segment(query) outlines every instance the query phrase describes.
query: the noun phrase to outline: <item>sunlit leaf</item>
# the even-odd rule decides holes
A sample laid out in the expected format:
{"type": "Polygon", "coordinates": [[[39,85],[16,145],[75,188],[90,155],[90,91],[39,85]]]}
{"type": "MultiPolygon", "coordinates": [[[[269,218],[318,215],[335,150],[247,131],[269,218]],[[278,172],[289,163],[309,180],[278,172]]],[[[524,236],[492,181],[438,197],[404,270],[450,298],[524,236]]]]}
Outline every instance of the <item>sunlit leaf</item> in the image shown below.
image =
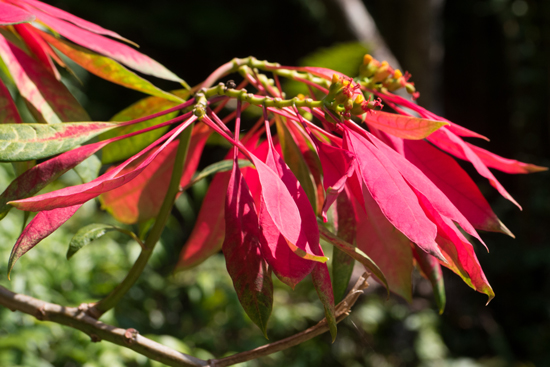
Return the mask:
{"type": "Polygon", "coordinates": [[[546,171],[549,168],[521,162],[516,160],[504,158],[486,150],[468,143],[465,144],[472,149],[472,150],[481,160],[487,167],[494,168],[506,173],[513,174],[523,174],[546,171]]]}
{"type": "Polygon", "coordinates": [[[312,177],[307,164],[306,163],[304,157],[290,132],[286,126],[287,125],[279,120],[281,119],[276,119],[277,123],[276,124],[278,133],[279,141],[281,145],[285,161],[300,183],[306,194],[313,208],[314,212],[317,212],[316,205],[316,192],[312,177]]]}
{"type": "Polygon", "coordinates": [[[379,281],[386,284],[391,291],[399,295],[408,301],[412,301],[412,251],[410,247],[410,240],[392,225],[384,215],[378,205],[370,195],[365,187],[364,194],[364,198],[365,210],[354,200],[354,205],[357,218],[357,224],[356,245],[373,260],[383,273],[386,281],[379,278],[378,274],[373,273],[379,281]]]}
{"type": "Polygon", "coordinates": [[[488,179],[491,185],[505,198],[513,203],[520,209],[522,208],[500,183],[479,157],[475,153],[470,146],[465,143],[462,139],[450,131],[445,129],[441,129],[428,137],[428,140],[441,149],[461,159],[469,161],[480,175],[488,179]]]}
{"type": "Polygon", "coordinates": [[[495,295],[481,267],[477,258],[473,247],[453,222],[449,219],[439,214],[425,197],[420,196],[422,204],[430,218],[438,225],[438,236],[437,241],[445,258],[445,262],[439,262],[454,272],[462,278],[464,282],[476,291],[487,294],[489,303],[495,295]]]}
{"type": "Polygon", "coordinates": [[[42,240],[51,234],[71,217],[81,206],[81,204],[47,211],[39,212],[24,229],[13,248],[8,263],[8,278],[17,260],[35,246],[42,240]]]}
{"type": "Polygon", "coordinates": [[[436,226],[426,216],[421,207],[415,194],[399,172],[391,160],[364,137],[353,131],[345,129],[345,138],[346,148],[356,155],[358,163],[358,174],[365,188],[363,192],[363,199],[368,202],[371,196],[390,223],[400,231],[408,238],[429,253],[441,257],[435,239],[437,233],[436,226]]]}
{"type": "MultiPolygon", "coordinates": [[[[426,177],[422,171],[415,166],[399,153],[392,149],[370,133],[366,133],[373,144],[390,159],[408,183],[412,186],[414,190],[419,192],[429,199],[432,204],[437,211],[456,222],[469,234],[475,237],[481,242],[483,242],[478,234],[472,225],[436,185],[426,177]]],[[[399,152],[403,150],[403,145],[407,142],[398,138],[389,136],[380,132],[381,137],[388,141],[394,146],[398,147],[399,152]]]]}
{"type": "MultiPolygon", "coordinates": [[[[152,155],[156,155],[155,159],[146,167],[140,175],[124,185],[104,193],[100,198],[103,208],[110,212],[116,219],[123,223],[130,224],[146,221],[157,216],[166,195],[173,169],[179,142],[175,141],[159,152],[154,149],[140,159],[146,160],[152,155]]],[[[183,187],[188,184],[196,170],[205,143],[211,131],[206,125],[200,124],[195,127],[192,135],[188,153],[184,166],[184,172],[179,184],[183,187]]],[[[133,165],[119,171],[119,175],[123,175],[135,170],[133,165]]]]}
{"type": "Polygon", "coordinates": [[[38,112],[43,120],[49,123],[56,123],[70,121],[89,121],[89,116],[63,84],[54,77],[43,65],[9,42],[4,37],[0,36],[0,54],[21,94],[32,107],[31,113],[33,109],[38,112]]]}
{"type": "Polygon", "coordinates": [[[79,27],[97,34],[105,35],[122,40],[126,42],[133,43],[129,41],[115,32],[106,29],[98,25],[83,19],[72,14],[43,2],[35,0],[25,0],[25,2],[55,17],[71,22],[79,27]]]}
{"type": "Polygon", "coordinates": [[[501,232],[513,236],[512,234],[497,217],[475,183],[453,158],[425,141],[414,141],[408,140],[400,141],[394,140],[386,141],[409,161],[417,167],[435,184],[466,218],[474,227],[481,230],[501,232]]]}
{"type": "Polygon", "coordinates": [[[261,240],[264,256],[279,279],[288,285],[293,287],[313,270],[316,261],[326,262],[327,258],[323,254],[319,244],[318,230],[315,217],[307,196],[290,170],[271,145],[269,148],[266,164],[251,154],[252,161],[257,170],[261,189],[260,224],[265,241],[261,240]],[[316,228],[311,228],[311,220],[316,228]]]}
{"type": "MultiPolygon", "coordinates": [[[[110,145],[103,150],[102,161],[105,164],[111,163],[123,160],[137,153],[161,136],[169,127],[158,129],[117,142],[110,145]]],[[[169,109],[178,105],[178,103],[159,97],[147,97],[135,103],[116,114],[110,121],[128,121],[152,115],[169,109]]],[[[165,122],[175,117],[178,112],[172,112],[143,122],[118,128],[100,135],[98,139],[105,140],[117,136],[123,135],[165,122]]],[[[183,90],[172,91],[172,93],[183,99],[187,98],[190,92],[183,90]]]]}
{"type": "Polygon", "coordinates": [[[178,82],[183,82],[180,78],[160,64],[147,56],[137,51],[126,45],[81,28],[74,25],[61,19],[56,18],[44,12],[23,3],[22,5],[27,9],[32,9],[34,14],[36,14],[40,20],[68,39],[76,43],[92,50],[110,57],[128,66],[133,69],[143,73],[161,78],[178,82]]]}
{"type": "Polygon", "coordinates": [[[85,142],[103,132],[117,127],[117,124],[106,122],[90,122],[86,123],[42,124],[0,124],[0,161],[24,161],[28,160],[46,158],[66,151],[85,142]]]}
{"type": "Polygon", "coordinates": [[[364,121],[369,125],[400,138],[418,140],[423,139],[444,126],[449,125],[449,123],[442,121],[437,121],[407,116],[379,111],[375,111],[366,114],[364,121]]]}
{"type": "Polygon", "coordinates": [[[91,182],[79,185],[68,187],[40,195],[24,199],[8,202],[13,206],[19,209],[29,211],[34,211],[51,210],[57,208],[71,206],[78,204],[82,204],[89,200],[94,198],[105,192],[112,190],[123,185],[138,176],[155,158],[166,147],[187,127],[194,122],[195,118],[194,116],[188,120],[177,128],[163,139],[159,139],[155,144],[159,144],[165,140],[159,149],[155,149],[155,153],[148,155],[146,159],[140,160],[141,157],[147,154],[150,150],[156,148],[154,144],[145,150],[126,161],[115,169],[109,171],[91,182]],[[131,169],[121,174],[122,170],[133,163],[135,160],[136,164],[131,169]]]}
{"type": "Polygon", "coordinates": [[[55,38],[46,33],[37,30],[43,38],[47,40],[54,47],[76,63],[88,71],[100,77],[116,84],[148,94],[169,100],[180,103],[184,101],[176,96],[161,90],[148,81],[140,77],[133,72],[127,69],[113,59],[98,54],[81,47],[55,38]]]}
{"type": "Polygon", "coordinates": [[[21,8],[14,6],[4,2],[0,2],[0,25],[3,26],[22,23],[31,22],[35,20],[35,16],[21,8]]]}
{"type": "MultiPolygon", "coordinates": [[[[19,24],[14,26],[15,29],[24,41],[26,45],[49,71],[55,76],[57,80],[61,80],[61,77],[57,69],[52,60],[51,55],[54,55],[54,52],[51,48],[38,34],[38,29],[28,24],[19,24]]],[[[59,61],[59,58],[55,59],[59,61]]]]}

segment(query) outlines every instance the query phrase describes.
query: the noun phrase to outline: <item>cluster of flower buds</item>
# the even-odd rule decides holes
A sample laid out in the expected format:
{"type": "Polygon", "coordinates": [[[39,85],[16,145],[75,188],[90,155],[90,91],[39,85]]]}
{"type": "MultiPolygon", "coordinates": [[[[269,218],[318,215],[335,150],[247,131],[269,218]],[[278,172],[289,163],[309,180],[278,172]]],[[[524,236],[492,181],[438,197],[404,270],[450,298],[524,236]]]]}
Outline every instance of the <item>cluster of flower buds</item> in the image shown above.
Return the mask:
{"type": "Polygon", "coordinates": [[[366,100],[361,90],[360,85],[354,82],[352,78],[348,78],[337,74],[333,74],[332,81],[327,95],[324,99],[325,105],[339,116],[342,116],[348,119],[352,114],[358,116],[359,116],[371,111],[377,107],[382,108],[382,104],[380,99],[371,100],[372,95],[366,100]]]}
{"type": "Polygon", "coordinates": [[[413,83],[408,81],[411,75],[407,72],[404,74],[398,69],[393,69],[386,61],[380,62],[367,53],[363,58],[363,63],[360,67],[360,77],[362,82],[366,83],[367,88],[374,89],[386,88],[389,91],[394,91],[404,87],[408,93],[412,95],[415,100],[419,97],[419,92],[417,92],[413,83]]]}

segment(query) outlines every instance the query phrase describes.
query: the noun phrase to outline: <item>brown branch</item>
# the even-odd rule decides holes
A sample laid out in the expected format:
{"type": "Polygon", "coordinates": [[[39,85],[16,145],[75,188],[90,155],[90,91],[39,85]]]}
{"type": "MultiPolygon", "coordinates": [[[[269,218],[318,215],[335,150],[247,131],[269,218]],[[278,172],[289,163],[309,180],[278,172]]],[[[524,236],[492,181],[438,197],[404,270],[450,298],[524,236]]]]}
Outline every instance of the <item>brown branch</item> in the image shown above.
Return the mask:
{"type": "MultiPolygon", "coordinates": [[[[235,354],[231,356],[219,359],[213,359],[209,360],[209,367],[222,367],[229,366],[262,357],[279,351],[284,350],[302,343],[329,330],[326,319],[322,319],[318,324],[288,338],[256,348],[252,350],[235,354]]],[[[353,306],[359,297],[368,286],[367,280],[369,273],[364,273],[357,281],[354,286],[347,295],[336,307],[336,321],[339,322],[348,316],[353,306]]]]}
{"type": "Polygon", "coordinates": [[[108,325],[89,316],[85,313],[85,308],[66,307],[42,301],[29,296],[18,294],[0,286],[0,304],[14,311],[21,311],[44,321],[49,321],[68,326],[79,330],[90,336],[92,342],[98,342],[102,340],[106,340],[113,343],[133,350],[149,358],[174,367],[190,366],[194,367],[208,365],[206,361],[181,353],[142,336],[134,329],[123,329],[108,325]]]}
{"type": "MultiPolygon", "coordinates": [[[[89,305],[84,304],[79,307],[66,307],[46,302],[29,296],[18,294],[0,286],[0,304],[13,311],[21,311],[37,318],[42,321],[49,321],[68,326],[81,331],[90,336],[93,343],[105,340],[130,349],[147,357],[173,367],[221,367],[228,366],[258,358],[298,345],[329,330],[326,319],[321,320],[318,324],[288,338],[224,358],[205,361],[174,350],[140,335],[136,329],[122,329],[101,322],[87,314],[89,305]]],[[[336,321],[340,322],[349,315],[351,309],[359,297],[368,286],[367,279],[369,275],[367,272],[360,277],[344,299],[336,307],[336,321]]]]}

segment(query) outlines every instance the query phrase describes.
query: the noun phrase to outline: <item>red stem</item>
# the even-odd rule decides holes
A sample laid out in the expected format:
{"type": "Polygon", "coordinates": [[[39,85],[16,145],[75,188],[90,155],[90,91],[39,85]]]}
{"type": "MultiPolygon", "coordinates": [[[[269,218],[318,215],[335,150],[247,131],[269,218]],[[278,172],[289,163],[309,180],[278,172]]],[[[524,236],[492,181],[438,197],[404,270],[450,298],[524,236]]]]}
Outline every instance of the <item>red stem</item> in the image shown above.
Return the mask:
{"type": "Polygon", "coordinates": [[[150,115],[140,118],[124,122],[119,125],[120,126],[126,126],[134,124],[152,119],[163,115],[183,109],[189,106],[195,102],[195,101],[194,97],[184,103],[163,111],[150,115]]]}

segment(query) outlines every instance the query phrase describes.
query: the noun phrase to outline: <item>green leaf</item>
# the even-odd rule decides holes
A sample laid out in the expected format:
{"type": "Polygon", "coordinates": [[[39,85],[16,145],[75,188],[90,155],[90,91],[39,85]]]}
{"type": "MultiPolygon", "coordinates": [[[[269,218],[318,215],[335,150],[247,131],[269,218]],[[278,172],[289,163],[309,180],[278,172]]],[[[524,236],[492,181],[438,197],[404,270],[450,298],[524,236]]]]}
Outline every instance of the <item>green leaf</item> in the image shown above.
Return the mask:
{"type": "MultiPolygon", "coordinates": [[[[219,172],[223,172],[231,170],[233,166],[233,160],[224,160],[217,162],[208,166],[201,171],[197,174],[195,176],[191,181],[182,191],[183,191],[209,176],[215,174],[219,172]]],[[[249,167],[253,166],[251,162],[247,160],[243,160],[239,159],[238,161],[238,165],[240,168],[249,167]]]]}
{"type": "Polygon", "coordinates": [[[314,213],[317,213],[316,200],[317,196],[313,180],[308,167],[300,149],[296,143],[293,136],[283,122],[277,117],[276,123],[279,140],[281,145],[284,158],[285,161],[300,183],[306,194],[312,206],[314,213]]]}
{"type": "Polygon", "coordinates": [[[88,122],[86,123],[42,124],[37,123],[27,124],[0,124],[0,161],[24,161],[49,157],[69,150],[104,132],[117,127],[117,123],[101,122],[88,122]]]}
{"type": "Polygon", "coordinates": [[[157,88],[153,84],[127,69],[116,61],[110,58],[101,55],[84,48],[68,42],[60,40],[44,32],[36,30],[45,39],[58,50],[79,65],[90,72],[104,79],[131,89],[179,103],[184,102],[181,98],[157,88]]]}
{"type": "MultiPolygon", "coordinates": [[[[340,302],[344,297],[351,278],[355,262],[353,258],[337,247],[333,247],[332,269],[334,293],[335,302],[340,302]]],[[[341,238],[348,243],[353,244],[355,239],[356,229],[356,221],[353,206],[350,201],[346,191],[338,195],[336,204],[337,218],[337,236],[341,238]]]]}
{"type": "MultiPolygon", "coordinates": [[[[137,153],[164,134],[169,127],[165,127],[141,134],[110,144],[103,149],[102,158],[103,165],[123,160],[137,153]]],[[[161,112],[178,105],[178,103],[159,97],[148,97],[137,102],[116,114],[110,121],[128,121],[161,112]]],[[[104,140],[133,132],[155,125],[168,121],[176,116],[178,112],[174,112],[136,124],[127,126],[121,127],[100,135],[99,139],[104,140]]],[[[177,90],[172,93],[183,99],[188,98],[189,92],[185,90],[177,90]]]]}
{"type": "Polygon", "coordinates": [[[92,155],[86,159],[75,167],[74,170],[78,175],[84,183],[90,182],[98,177],[102,164],[100,159],[96,155],[92,155]]]}
{"type": "Polygon", "coordinates": [[[439,261],[433,256],[424,252],[416,246],[412,246],[413,255],[423,276],[429,280],[432,285],[434,298],[438,307],[440,315],[442,314],[445,308],[446,302],[446,295],[443,275],[439,261]]]}
{"type": "Polygon", "coordinates": [[[142,247],[144,246],[142,242],[133,232],[117,227],[109,225],[103,224],[91,224],[80,229],[71,240],[66,256],[68,260],[78,251],[85,246],[109,232],[113,231],[117,231],[125,234],[129,236],[138,242],[142,247]]]}
{"type": "Polygon", "coordinates": [[[334,298],[333,295],[334,294],[328,268],[325,263],[317,263],[312,272],[312,278],[313,284],[321,301],[323,304],[325,311],[325,316],[333,342],[335,341],[337,334],[337,324],[335,312],[334,298]]]}
{"type": "Polygon", "coordinates": [[[384,275],[380,269],[369,256],[359,249],[353,246],[346,241],[340,238],[332,233],[320,223],[319,228],[320,236],[325,240],[333,245],[337,247],[350,256],[365,266],[365,268],[372,272],[381,281],[382,281],[388,290],[389,295],[389,287],[386,279],[384,275]]]}

